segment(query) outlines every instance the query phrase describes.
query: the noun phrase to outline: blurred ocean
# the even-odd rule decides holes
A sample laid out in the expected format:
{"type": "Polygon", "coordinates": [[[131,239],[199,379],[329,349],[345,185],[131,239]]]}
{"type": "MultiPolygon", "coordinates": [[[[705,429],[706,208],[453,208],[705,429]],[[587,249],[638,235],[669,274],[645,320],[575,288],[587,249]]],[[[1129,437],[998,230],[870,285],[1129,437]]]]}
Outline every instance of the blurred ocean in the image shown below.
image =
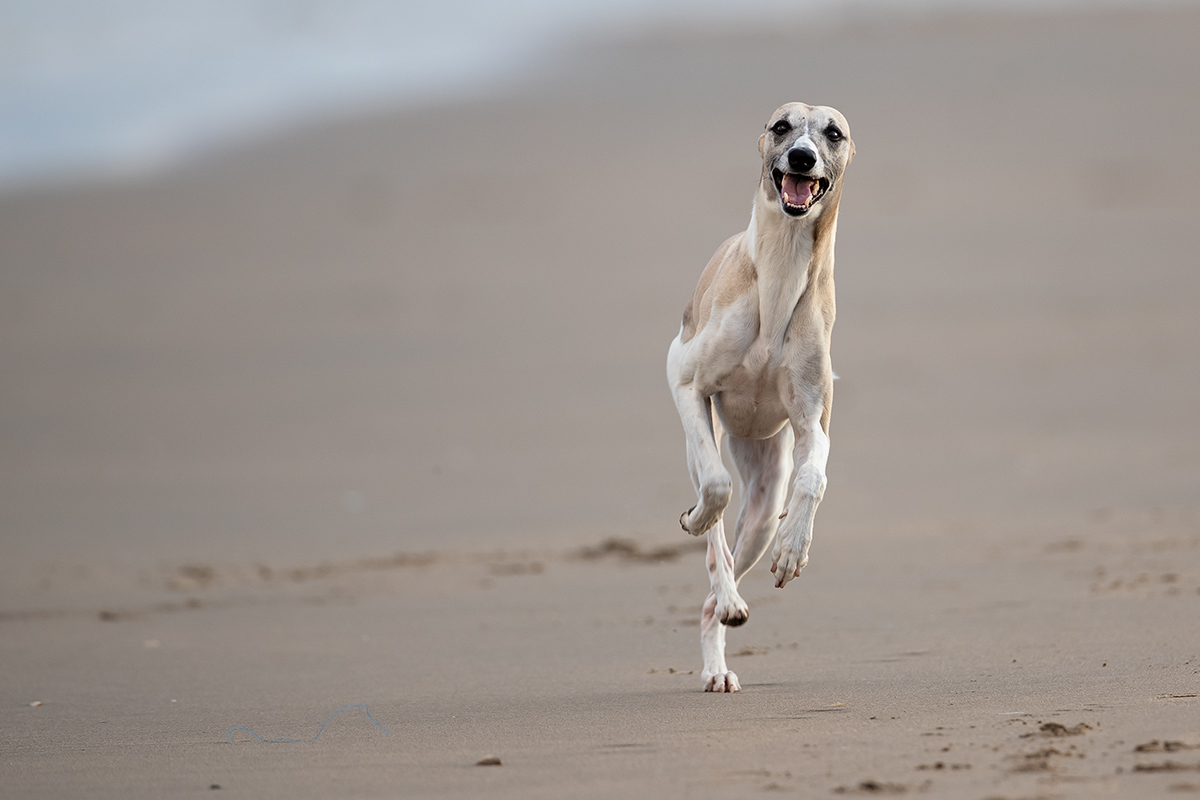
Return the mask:
{"type": "Polygon", "coordinates": [[[796,20],[966,8],[1036,9],[1069,5],[1145,5],[1158,0],[695,0],[197,0],[1,0],[0,5],[0,190],[84,177],[133,176],[154,172],[199,152],[325,116],[399,104],[444,99],[535,73],[572,45],[591,39],[670,24],[705,26],[795,24],[796,20]]]}

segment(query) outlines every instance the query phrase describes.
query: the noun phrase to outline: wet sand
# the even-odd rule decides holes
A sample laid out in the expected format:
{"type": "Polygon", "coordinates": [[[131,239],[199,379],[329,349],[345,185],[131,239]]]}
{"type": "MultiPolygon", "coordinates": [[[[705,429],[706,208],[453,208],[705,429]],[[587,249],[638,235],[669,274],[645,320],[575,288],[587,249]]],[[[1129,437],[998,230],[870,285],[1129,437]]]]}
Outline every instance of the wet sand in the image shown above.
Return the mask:
{"type": "Polygon", "coordinates": [[[234,791],[256,796],[726,796],[762,793],[1031,798],[1200,792],[1200,447],[1199,293],[1200,113],[1190,100],[1200,75],[1200,11],[862,21],[769,33],[667,32],[578,50],[535,83],[471,101],[337,123],[222,155],[153,181],[0,198],[0,705],[0,779],[11,796],[155,796],[234,791]],[[752,619],[729,638],[744,692],[728,697],[700,693],[697,613],[707,586],[701,553],[675,522],[693,500],[662,363],[684,303],[713,248],[746,223],[757,174],[756,138],[769,111],[790,98],[838,106],[848,117],[856,145],[839,223],[832,455],[809,568],[781,592],[761,564],[742,582],[752,619]],[[244,732],[308,740],[332,711],[364,702],[387,736],[357,708],[333,717],[315,742],[263,744],[244,732]]]}

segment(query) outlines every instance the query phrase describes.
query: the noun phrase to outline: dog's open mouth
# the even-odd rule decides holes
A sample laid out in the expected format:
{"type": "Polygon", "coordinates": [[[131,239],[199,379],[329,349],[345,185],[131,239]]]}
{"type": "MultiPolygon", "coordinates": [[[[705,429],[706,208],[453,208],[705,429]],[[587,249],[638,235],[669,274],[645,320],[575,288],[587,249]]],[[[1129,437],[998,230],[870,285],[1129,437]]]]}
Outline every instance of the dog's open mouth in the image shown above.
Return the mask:
{"type": "Polygon", "coordinates": [[[784,212],[792,216],[804,216],[814,204],[819,201],[829,187],[829,181],[824,178],[814,178],[793,173],[786,173],[777,169],[773,171],[774,182],[780,195],[784,212]]]}

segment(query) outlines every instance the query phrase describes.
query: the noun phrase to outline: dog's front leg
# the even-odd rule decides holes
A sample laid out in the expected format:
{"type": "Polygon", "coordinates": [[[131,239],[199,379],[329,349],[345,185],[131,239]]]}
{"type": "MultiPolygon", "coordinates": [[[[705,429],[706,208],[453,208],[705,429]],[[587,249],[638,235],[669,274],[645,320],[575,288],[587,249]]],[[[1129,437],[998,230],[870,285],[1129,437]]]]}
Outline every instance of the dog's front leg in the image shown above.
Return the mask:
{"type": "Polygon", "coordinates": [[[711,398],[702,396],[694,387],[673,385],[673,392],[685,433],[687,457],[690,475],[698,497],[697,504],[680,516],[680,523],[683,529],[695,536],[703,535],[718,522],[729,503],[732,492],[732,478],[722,463],[718,447],[718,422],[714,421],[711,398]]]}
{"type": "MultiPolygon", "coordinates": [[[[688,431],[687,446],[690,466],[699,497],[697,505],[681,517],[681,525],[688,531],[696,535],[707,531],[708,545],[708,567],[711,588],[716,599],[715,616],[720,623],[732,626],[742,625],[748,618],[748,606],[738,593],[734,570],[734,559],[725,535],[722,516],[731,496],[731,477],[721,462],[718,444],[725,438],[720,419],[713,412],[711,400],[706,398],[703,402],[700,437],[694,450],[692,432],[688,431]],[[708,522],[708,515],[713,515],[712,523],[708,522]]],[[[681,407],[681,418],[686,413],[681,407]]],[[[685,396],[682,403],[689,403],[685,396]]]]}
{"type": "Polygon", "coordinates": [[[818,409],[792,422],[796,440],[793,451],[794,471],[791,499],[784,514],[785,519],[777,535],[771,568],[777,588],[783,588],[808,562],[815,513],[827,486],[826,469],[829,451],[829,438],[822,424],[822,409],[818,409]]]}

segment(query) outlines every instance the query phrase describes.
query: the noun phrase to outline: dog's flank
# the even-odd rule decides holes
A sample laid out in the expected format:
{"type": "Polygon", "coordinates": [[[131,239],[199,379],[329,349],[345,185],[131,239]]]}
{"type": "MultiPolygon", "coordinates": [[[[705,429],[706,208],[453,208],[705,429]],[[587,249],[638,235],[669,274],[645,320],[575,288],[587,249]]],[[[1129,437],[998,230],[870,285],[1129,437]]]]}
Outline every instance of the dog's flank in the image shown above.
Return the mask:
{"type": "Polygon", "coordinates": [[[772,569],[777,587],[782,588],[807,564],[814,515],[825,490],[833,375],[828,352],[835,314],[834,247],[843,175],[855,151],[846,121],[836,109],[791,103],[777,109],[759,140],[762,170],[748,229],[725,241],[710,260],[684,313],[681,328],[668,353],[668,378],[685,432],[689,468],[698,502],[680,517],[680,525],[692,535],[708,535],[707,561],[711,588],[701,619],[704,689],[721,692],[739,691],[738,678],[725,665],[724,627],[744,624],[749,612],[736,584],[773,544],[772,569]],[[731,551],[724,533],[723,514],[732,494],[732,479],[720,460],[720,444],[726,440],[742,483],[744,499],[737,518],[735,548],[731,551]]]}

